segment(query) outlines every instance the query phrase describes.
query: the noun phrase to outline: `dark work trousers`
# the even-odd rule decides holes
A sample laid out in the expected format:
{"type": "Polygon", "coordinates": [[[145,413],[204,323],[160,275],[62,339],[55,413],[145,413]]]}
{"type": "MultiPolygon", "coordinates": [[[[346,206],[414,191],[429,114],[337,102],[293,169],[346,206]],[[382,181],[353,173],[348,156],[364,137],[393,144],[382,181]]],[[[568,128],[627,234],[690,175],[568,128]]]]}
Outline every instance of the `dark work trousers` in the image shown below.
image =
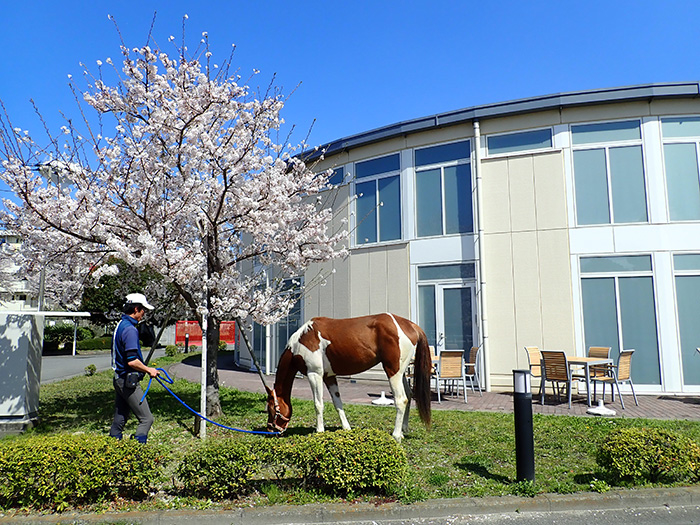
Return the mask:
{"type": "Polygon", "coordinates": [[[140,403],[143,393],[141,386],[138,383],[135,388],[129,388],[125,387],[125,377],[115,377],[113,381],[115,392],[115,410],[113,422],[110,431],[109,435],[121,440],[124,427],[129,416],[132,411],[138,420],[138,425],[136,429],[134,437],[140,442],[145,443],[150,429],[154,420],[149,407],[147,399],[140,403]]]}

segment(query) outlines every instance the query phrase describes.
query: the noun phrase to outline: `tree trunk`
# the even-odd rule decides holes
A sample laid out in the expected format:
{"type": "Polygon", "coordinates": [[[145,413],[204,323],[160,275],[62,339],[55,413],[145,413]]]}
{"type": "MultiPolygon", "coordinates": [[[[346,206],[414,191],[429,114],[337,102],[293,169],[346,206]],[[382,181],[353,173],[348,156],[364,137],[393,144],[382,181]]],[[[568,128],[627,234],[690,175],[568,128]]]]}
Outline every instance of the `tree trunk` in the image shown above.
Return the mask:
{"type": "Polygon", "coordinates": [[[218,348],[220,333],[220,320],[212,315],[208,320],[206,339],[207,343],[207,386],[206,390],[207,404],[207,410],[206,417],[213,418],[219,417],[222,413],[219,394],[218,360],[218,348]]]}

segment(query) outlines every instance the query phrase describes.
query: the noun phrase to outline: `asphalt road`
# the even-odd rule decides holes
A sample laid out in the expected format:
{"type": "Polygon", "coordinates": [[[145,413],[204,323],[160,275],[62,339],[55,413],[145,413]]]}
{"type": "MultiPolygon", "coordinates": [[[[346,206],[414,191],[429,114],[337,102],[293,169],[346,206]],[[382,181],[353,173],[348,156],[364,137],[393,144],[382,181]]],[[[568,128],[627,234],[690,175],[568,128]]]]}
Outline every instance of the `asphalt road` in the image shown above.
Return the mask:
{"type": "MultiPolygon", "coordinates": [[[[109,352],[87,355],[78,355],[74,356],[70,355],[42,356],[41,378],[40,383],[45,384],[64,379],[84,374],[87,366],[93,363],[99,372],[111,368],[111,357],[109,352]]],[[[164,349],[159,349],[154,352],[154,358],[164,355],[164,349]]]]}

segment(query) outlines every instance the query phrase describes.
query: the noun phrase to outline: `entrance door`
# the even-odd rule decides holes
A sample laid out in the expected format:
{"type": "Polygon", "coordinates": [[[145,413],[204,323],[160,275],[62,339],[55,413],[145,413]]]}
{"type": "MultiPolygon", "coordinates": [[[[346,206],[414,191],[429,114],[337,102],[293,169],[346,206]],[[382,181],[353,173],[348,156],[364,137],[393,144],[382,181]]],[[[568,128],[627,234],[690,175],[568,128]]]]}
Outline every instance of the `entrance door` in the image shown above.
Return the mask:
{"type": "Polygon", "coordinates": [[[419,323],[428,336],[429,344],[435,347],[438,353],[443,350],[462,350],[468,352],[473,345],[476,325],[474,303],[475,286],[465,285],[433,284],[419,285],[419,323]]]}

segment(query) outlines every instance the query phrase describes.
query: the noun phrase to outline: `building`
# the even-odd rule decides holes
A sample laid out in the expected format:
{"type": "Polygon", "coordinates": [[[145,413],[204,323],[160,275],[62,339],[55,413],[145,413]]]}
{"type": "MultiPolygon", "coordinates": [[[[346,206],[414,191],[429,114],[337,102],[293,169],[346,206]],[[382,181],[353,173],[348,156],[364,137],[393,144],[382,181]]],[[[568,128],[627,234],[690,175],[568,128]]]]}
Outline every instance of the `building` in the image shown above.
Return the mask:
{"type": "Polygon", "coordinates": [[[483,347],[482,385],[491,390],[512,389],[512,369],[528,368],[524,346],[563,350],[572,355],[585,355],[589,345],[611,346],[615,359],[620,349],[634,348],[633,379],[638,393],[692,393],[700,391],[700,308],[700,182],[698,165],[700,140],[700,83],[690,82],[645,85],[559,94],[474,107],[394,124],[327,144],[318,169],[334,168],[333,198],[338,220],[345,218],[350,224],[349,257],[309,270],[304,278],[308,289],[297,310],[276,327],[254,329],[255,347],[266,367],[273,368],[289,334],[304,320],[313,316],[348,317],[388,311],[417,320],[437,349],[483,347]]]}
{"type": "Polygon", "coordinates": [[[5,310],[36,310],[37,306],[37,299],[30,289],[27,281],[17,276],[19,268],[13,262],[11,258],[12,254],[20,249],[21,245],[21,238],[9,230],[0,230],[0,311],[5,310]]]}

